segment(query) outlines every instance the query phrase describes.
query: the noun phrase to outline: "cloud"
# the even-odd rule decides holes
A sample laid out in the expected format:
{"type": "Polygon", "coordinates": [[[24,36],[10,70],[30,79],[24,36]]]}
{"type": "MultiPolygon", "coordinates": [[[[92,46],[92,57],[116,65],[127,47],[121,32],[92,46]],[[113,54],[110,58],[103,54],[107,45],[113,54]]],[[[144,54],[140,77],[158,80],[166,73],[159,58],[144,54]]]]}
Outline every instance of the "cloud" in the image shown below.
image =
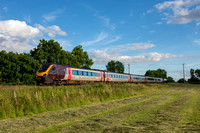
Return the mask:
{"type": "Polygon", "coordinates": [[[7,20],[5,21],[0,21],[0,50],[3,50],[17,52],[23,52],[28,51],[33,48],[36,44],[38,44],[36,40],[39,40],[36,38],[44,36],[43,35],[42,32],[46,33],[51,37],[53,37],[58,34],[59,35],[66,35],[66,33],[59,28],[59,27],[55,25],[47,27],[46,28],[38,24],[37,23],[36,27],[33,27],[29,25],[24,21],[14,20],[7,20]]]}
{"type": "Polygon", "coordinates": [[[180,24],[185,24],[191,22],[195,20],[195,21],[199,21],[200,19],[200,1],[198,0],[175,0],[173,1],[166,1],[162,3],[160,3],[154,6],[160,11],[164,11],[163,10],[167,11],[171,10],[172,12],[173,13],[168,12],[164,12],[165,18],[162,19],[167,20],[168,25],[169,24],[171,23],[180,24]]]}
{"type": "Polygon", "coordinates": [[[108,34],[103,32],[101,32],[97,37],[95,40],[83,42],[80,44],[83,46],[93,45],[105,39],[106,37],[107,39],[108,34]]]}
{"type": "Polygon", "coordinates": [[[195,43],[199,45],[200,45],[200,39],[196,39],[198,40],[194,40],[194,44],[195,43]]]}
{"type": "Polygon", "coordinates": [[[14,20],[8,20],[6,21],[0,21],[0,33],[6,35],[14,37],[30,38],[37,36],[40,32],[38,29],[27,25],[26,22],[22,21],[14,20]]]}
{"type": "Polygon", "coordinates": [[[12,51],[17,52],[22,52],[30,50],[32,47],[32,46],[28,44],[31,40],[32,38],[37,37],[40,35],[40,31],[38,29],[27,25],[26,22],[22,21],[14,20],[9,20],[5,21],[0,21],[0,50],[12,51]]]}
{"type": "Polygon", "coordinates": [[[96,50],[91,53],[91,54],[94,62],[102,64],[104,64],[110,61],[111,60],[117,60],[124,63],[128,63],[143,62],[149,62],[153,61],[155,62],[159,61],[163,59],[174,58],[179,58],[184,56],[180,55],[176,55],[168,53],[159,53],[155,52],[146,54],[144,54],[137,56],[120,56],[116,53],[109,53],[106,51],[96,50]]]}
{"type": "Polygon", "coordinates": [[[28,16],[24,16],[24,20],[29,23],[31,23],[31,19],[30,15],[28,16]]]}
{"type": "Polygon", "coordinates": [[[62,9],[58,9],[54,11],[47,14],[45,14],[41,17],[44,19],[44,22],[50,22],[55,20],[58,16],[60,14],[65,10],[62,9]]]}
{"type": "Polygon", "coordinates": [[[129,15],[131,18],[133,15],[133,11],[131,9],[129,15]]]}
{"type": "Polygon", "coordinates": [[[36,24],[36,27],[40,30],[48,34],[49,37],[55,37],[56,34],[63,36],[66,36],[67,34],[67,33],[61,30],[60,27],[55,25],[47,27],[46,28],[39,24],[36,24]]]}
{"type": "Polygon", "coordinates": [[[8,11],[8,7],[3,7],[3,11],[6,12],[8,11]]]}
{"type": "Polygon", "coordinates": [[[115,24],[110,22],[110,19],[104,16],[97,14],[94,15],[101,20],[107,28],[112,29],[110,30],[115,30],[116,29],[116,25],[115,24]]]}
{"type": "Polygon", "coordinates": [[[116,28],[116,24],[112,23],[111,23],[109,18],[100,14],[99,15],[99,11],[95,9],[88,5],[83,4],[83,6],[91,12],[93,16],[100,20],[104,25],[105,27],[111,29],[111,30],[115,30],[116,28]]]}
{"type": "Polygon", "coordinates": [[[131,44],[126,44],[117,46],[112,48],[112,49],[118,53],[123,51],[132,50],[145,50],[150,48],[155,47],[155,45],[150,43],[129,43],[131,44]]]}
{"type": "Polygon", "coordinates": [[[104,43],[105,44],[109,44],[117,41],[122,38],[121,37],[120,35],[119,35],[115,36],[114,35],[111,39],[104,43]]]}

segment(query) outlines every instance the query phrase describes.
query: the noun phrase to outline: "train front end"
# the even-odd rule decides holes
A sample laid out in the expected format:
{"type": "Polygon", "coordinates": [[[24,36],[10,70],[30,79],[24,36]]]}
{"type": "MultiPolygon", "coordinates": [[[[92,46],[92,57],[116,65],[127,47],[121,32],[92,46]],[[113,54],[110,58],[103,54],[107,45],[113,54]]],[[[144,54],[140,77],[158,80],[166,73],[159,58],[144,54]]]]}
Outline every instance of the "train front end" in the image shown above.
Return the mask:
{"type": "Polygon", "coordinates": [[[43,64],[38,71],[37,70],[36,77],[37,83],[44,83],[46,78],[49,71],[53,65],[51,64],[43,64]]]}

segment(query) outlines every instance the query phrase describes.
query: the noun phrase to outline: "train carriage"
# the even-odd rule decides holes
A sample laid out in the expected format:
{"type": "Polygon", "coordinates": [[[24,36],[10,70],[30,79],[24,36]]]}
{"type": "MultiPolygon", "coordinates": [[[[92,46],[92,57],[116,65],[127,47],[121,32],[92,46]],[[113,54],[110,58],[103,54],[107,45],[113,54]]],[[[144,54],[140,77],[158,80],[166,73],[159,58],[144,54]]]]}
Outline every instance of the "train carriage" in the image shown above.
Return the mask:
{"type": "Polygon", "coordinates": [[[131,82],[138,83],[146,82],[146,80],[145,76],[141,75],[137,75],[131,74],[131,82]]]}
{"type": "Polygon", "coordinates": [[[130,75],[129,74],[125,74],[112,72],[105,72],[105,81],[108,82],[130,82],[130,75]]]}
{"type": "Polygon", "coordinates": [[[49,84],[53,83],[55,82],[56,84],[60,83],[64,83],[69,84],[74,83],[89,82],[87,81],[94,82],[99,82],[103,81],[103,71],[97,70],[88,69],[73,67],[64,65],[48,64],[44,64],[38,71],[36,74],[36,77],[37,81],[42,82],[49,84]]]}

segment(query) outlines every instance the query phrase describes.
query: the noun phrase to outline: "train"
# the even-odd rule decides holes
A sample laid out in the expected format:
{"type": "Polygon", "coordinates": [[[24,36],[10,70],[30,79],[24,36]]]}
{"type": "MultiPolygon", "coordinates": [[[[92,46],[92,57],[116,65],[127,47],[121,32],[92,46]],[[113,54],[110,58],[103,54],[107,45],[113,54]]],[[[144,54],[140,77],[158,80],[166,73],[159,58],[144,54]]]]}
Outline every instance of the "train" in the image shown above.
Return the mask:
{"type": "Polygon", "coordinates": [[[55,64],[43,64],[36,73],[36,79],[38,83],[51,84],[76,84],[89,83],[96,82],[115,83],[158,83],[163,82],[163,78],[145,76],[143,75],[139,75],[124,73],[120,73],[112,72],[104,70],[92,69],[88,69],[76,67],[69,66],[65,65],[55,64]]]}

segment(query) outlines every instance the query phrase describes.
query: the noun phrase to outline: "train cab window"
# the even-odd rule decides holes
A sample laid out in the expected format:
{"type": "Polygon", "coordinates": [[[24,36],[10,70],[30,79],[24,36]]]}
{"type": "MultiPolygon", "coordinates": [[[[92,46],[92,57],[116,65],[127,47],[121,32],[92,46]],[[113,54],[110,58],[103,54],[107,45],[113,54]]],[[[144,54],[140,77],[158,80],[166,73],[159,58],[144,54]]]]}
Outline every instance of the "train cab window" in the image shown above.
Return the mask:
{"type": "Polygon", "coordinates": [[[52,70],[52,71],[56,71],[54,70],[56,69],[53,65],[52,70]]]}
{"type": "Polygon", "coordinates": [[[49,68],[50,64],[45,64],[43,65],[42,65],[38,71],[39,72],[44,72],[49,68]]]}

